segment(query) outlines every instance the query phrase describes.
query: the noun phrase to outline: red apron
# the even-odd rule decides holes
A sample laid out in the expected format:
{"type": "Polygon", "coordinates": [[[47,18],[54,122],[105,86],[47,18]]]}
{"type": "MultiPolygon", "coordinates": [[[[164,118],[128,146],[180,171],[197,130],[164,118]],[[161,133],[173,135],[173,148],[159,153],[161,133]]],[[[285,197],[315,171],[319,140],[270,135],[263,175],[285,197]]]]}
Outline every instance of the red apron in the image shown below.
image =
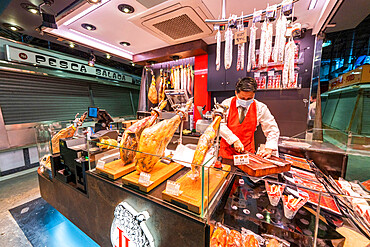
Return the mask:
{"type": "MultiPolygon", "coordinates": [[[[239,118],[238,109],[236,106],[236,97],[234,97],[231,102],[229,111],[228,115],[227,126],[240,140],[244,146],[244,150],[253,153],[255,153],[254,137],[254,133],[256,129],[257,123],[257,112],[256,105],[255,101],[251,104],[245,117],[241,125],[239,122],[239,118]]],[[[219,155],[224,158],[229,159],[233,159],[233,155],[241,154],[236,152],[234,148],[230,145],[222,137],[221,141],[219,155]]]]}

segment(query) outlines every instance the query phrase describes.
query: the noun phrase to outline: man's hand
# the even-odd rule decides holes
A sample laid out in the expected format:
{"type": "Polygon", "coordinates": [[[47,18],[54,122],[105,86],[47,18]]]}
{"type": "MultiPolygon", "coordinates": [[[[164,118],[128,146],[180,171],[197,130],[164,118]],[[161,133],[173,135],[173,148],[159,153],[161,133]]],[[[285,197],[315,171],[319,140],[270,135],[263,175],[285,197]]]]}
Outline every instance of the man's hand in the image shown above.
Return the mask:
{"type": "Polygon", "coordinates": [[[268,148],[264,148],[264,149],[258,152],[257,155],[258,155],[264,158],[268,158],[267,159],[271,157],[272,153],[273,150],[268,148]]]}
{"type": "Polygon", "coordinates": [[[234,148],[236,152],[241,153],[244,151],[244,146],[240,140],[239,139],[233,143],[234,148]]]}

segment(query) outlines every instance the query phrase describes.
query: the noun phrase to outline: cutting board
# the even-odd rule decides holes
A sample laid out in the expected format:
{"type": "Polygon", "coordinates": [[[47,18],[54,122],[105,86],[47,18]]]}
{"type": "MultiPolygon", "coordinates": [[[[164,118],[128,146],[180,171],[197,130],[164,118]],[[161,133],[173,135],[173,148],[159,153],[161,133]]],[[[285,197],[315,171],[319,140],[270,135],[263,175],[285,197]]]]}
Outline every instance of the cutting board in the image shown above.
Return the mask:
{"type": "Polygon", "coordinates": [[[274,163],[256,156],[256,155],[251,156],[255,158],[260,162],[256,162],[251,159],[249,164],[242,165],[236,166],[240,169],[249,175],[255,177],[261,177],[269,175],[274,174],[285,172],[290,170],[291,164],[291,163],[284,160],[275,156],[270,159],[281,163],[284,165],[275,165],[274,163]]]}
{"type": "MultiPolygon", "coordinates": [[[[190,171],[184,175],[175,182],[180,183],[180,191],[183,191],[179,196],[175,196],[171,194],[167,194],[165,190],[162,193],[162,199],[189,210],[195,213],[200,214],[202,205],[202,189],[201,176],[198,180],[194,180],[189,176],[193,173],[190,171]]],[[[208,169],[205,168],[205,178],[204,201],[204,208],[206,209],[208,203],[214,196],[225,180],[231,169],[230,165],[223,165],[223,169],[209,169],[209,179],[208,178],[208,169]],[[209,200],[208,197],[208,192],[209,194],[209,200]]]]}
{"type": "Polygon", "coordinates": [[[114,180],[119,178],[135,170],[135,166],[134,163],[128,164],[129,165],[124,165],[123,161],[120,159],[113,161],[104,165],[104,168],[100,168],[96,167],[96,171],[100,174],[114,180]]]}
{"type": "Polygon", "coordinates": [[[153,182],[149,185],[140,184],[139,181],[140,173],[137,171],[131,173],[123,177],[122,180],[123,184],[127,185],[131,187],[135,188],[147,193],[166,180],[177,172],[181,170],[183,166],[179,164],[173,162],[167,165],[159,161],[154,167],[152,171],[149,173],[151,174],[150,181],[153,182]]]}

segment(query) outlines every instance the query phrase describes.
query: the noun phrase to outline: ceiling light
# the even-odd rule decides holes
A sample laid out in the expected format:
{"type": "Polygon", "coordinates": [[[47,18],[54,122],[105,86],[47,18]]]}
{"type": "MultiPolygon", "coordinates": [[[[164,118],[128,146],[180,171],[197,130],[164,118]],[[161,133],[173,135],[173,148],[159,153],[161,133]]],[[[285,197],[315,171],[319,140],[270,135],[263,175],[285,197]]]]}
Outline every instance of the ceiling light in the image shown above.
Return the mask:
{"type": "Polygon", "coordinates": [[[75,48],[75,45],[72,41],[69,45],[70,48],[75,48]]]}
{"type": "Polygon", "coordinates": [[[110,54],[106,54],[106,58],[109,59],[111,58],[111,55],[110,54]]]}
{"type": "Polygon", "coordinates": [[[88,63],[89,66],[94,67],[95,65],[96,58],[93,52],[92,53],[91,51],[90,56],[88,63]]]}
{"type": "Polygon", "coordinates": [[[309,5],[308,10],[311,10],[315,8],[317,3],[317,0],[311,0],[309,5]]]}
{"type": "Polygon", "coordinates": [[[24,31],[24,29],[19,26],[7,23],[3,23],[3,25],[4,27],[13,31],[24,31]]]}
{"type": "Polygon", "coordinates": [[[134,66],[135,66],[135,63],[131,62],[131,65],[134,66]]]}
{"type": "Polygon", "coordinates": [[[39,9],[38,7],[32,4],[28,3],[21,3],[21,7],[29,12],[33,14],[38,15],[40,14],[39,9]]]}
{"type": "Polygon", "coordinates": [[[121,42],[119,43],[123,46],[129,46],[132,45],[128,42],[121,42]]]}
{"type": "Polygon", "coordinates": [[[120,4],[119,6],[118,4],[118,9],[122,12],[126,14],[130,14],[134,12],[135,11],[133,7],[131,5],[125,4],[120,4]]]}
{"type": "Polygon", "coordinates": [[[86,1],[90,4],[97,4],[101,3],[102,0],[88,0],[86,1]]]}
{"type": "Polygon", "coordinates": [[[84,23],[80,25],[82,26],[82,27],[87,30],[92,31],[96,30],[97,29],[94,25],[86,23],[84,23]]]}

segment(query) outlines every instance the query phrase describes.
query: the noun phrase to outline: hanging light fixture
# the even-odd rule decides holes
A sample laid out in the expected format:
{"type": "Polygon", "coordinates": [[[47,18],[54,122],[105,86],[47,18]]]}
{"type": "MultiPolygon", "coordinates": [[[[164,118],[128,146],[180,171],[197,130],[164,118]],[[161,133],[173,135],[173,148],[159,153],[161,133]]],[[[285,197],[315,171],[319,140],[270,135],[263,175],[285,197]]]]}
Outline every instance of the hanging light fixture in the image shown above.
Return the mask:
{"type": "Polygon", "coordinates": [[[102,0],[88,0],[86,1],[90,4],[98,4],[102,2],[102,0]]]}
{"type": "Polygon", "coordinates": [[[88,63],[89,66],[94,67],[95,65],[96,58],[93,52],[94,51],[91,51],[90,56],[88,63]]]}

